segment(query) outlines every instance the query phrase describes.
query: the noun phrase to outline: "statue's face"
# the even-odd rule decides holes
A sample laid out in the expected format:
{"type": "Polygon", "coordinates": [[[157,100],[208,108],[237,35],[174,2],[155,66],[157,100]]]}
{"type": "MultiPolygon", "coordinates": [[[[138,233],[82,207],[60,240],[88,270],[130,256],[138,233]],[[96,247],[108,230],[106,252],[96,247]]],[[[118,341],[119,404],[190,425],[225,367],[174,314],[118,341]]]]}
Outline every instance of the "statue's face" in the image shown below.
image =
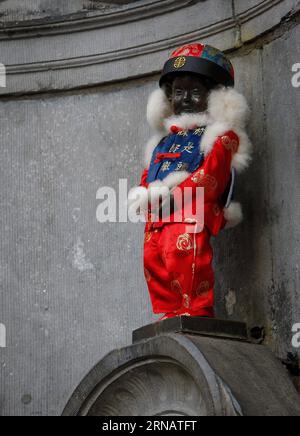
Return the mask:
{"type": "Polygon", "coordinates": [[[184,113],[196,113],[203,112],[207,110],[208,102],[209,90],[201,78],[196,76],[186,74],[188,75],[179,76],[174,79],[172,86],[171,102],[173,111],[175,115],[180,115],[184,113]]]}

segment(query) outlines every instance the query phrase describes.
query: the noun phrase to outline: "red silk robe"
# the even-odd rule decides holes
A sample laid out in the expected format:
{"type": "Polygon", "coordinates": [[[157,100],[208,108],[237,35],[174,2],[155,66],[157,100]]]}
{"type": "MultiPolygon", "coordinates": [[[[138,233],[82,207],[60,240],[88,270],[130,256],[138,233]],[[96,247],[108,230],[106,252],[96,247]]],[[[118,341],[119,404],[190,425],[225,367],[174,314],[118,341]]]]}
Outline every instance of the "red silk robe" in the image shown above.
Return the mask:
{"type": "MultiPolygon", "coordinates": [[[[230,181],[232,159],[239,146],[239,138],[234,131],[228,131],[223,136],[217,137],[212,149],[208,154],[200,167],[178,186],[174,193],[174,201],[177,208],[182,209],[182,215],[185,216],[185,212],[182,208],[182,201],[184,188],[192,188],[192,202],[196,202],[196,187],[204,187],[204,229],[199,233],[187,233],[187,226],[185,222],[178,223],[174,222],[166,223],[161,221],[155,222],[147,222],[145,230],[144,257],[144,270],[154,313],[158,314],[165,313],[162,319],[182,315],[214,317],[214,288],[215,280],[212,266],[213,258],[213,252],[210,242],[211,236],[216,236],[226,225],[222,197],[230,181]],[[178,188],[182,191],[179,196],[178,188]]],[[[140,185],[148,188],[147,177],[149,169],[144,169],[140,185]]]]}

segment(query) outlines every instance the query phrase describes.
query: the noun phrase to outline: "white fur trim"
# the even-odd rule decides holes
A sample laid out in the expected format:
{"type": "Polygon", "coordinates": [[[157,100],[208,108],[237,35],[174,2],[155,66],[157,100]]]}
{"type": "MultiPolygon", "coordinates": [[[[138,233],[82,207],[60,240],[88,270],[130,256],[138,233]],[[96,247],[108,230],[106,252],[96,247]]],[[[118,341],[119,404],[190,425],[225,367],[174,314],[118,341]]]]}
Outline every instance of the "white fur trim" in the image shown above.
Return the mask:
{"type": "Polygon", "coordinates": [[[249,114],[249,107],[244,96],[239,93],[232,88],[221,87],[212,91],[209,97],[207,112],[196,114],[184,114],[180,116],[170,116],[171,106],[163,90],[158,90],[151,94],[148,104],[147,112],[148,120],[151,126],[159,132],[157,136],[152,138],[147,147],[146,155],[146,159],[148,166],[151,160],[150,154],[158,144],[164,135],[168,135],[171,126],[176,125],[184,129],[188,129],[196,125],[208,125],[202,139],[201,150],[207,155],[211,151],[218,136],[222,136],[228,131],[233,131],[239,136],[240,142],[239,148],[232,160],[232,167],[241,172],[247,167],[251,161],[252,145],[245,131],[245,127],[249,114]]]}
{"type": "Polygon", "coordinates": [[[212,125],[207,127],[202,139],[201,146],[201,150],[204,151],[205,157],[210,153],[212,149],[217,138],[224,135],[227,131],[234,131],[239,138],[239,146],[238,150],[234,155],[232,160],[231,167],[236,169],[237,172],[240,173],[247,168],[252,160],[252,144],[248,136],[245,131],[229,124],[217,122],[212,125]]]}
{"type": "Polygon", "coordinates": [[[241,204],[237,202],[232,202],[229,206],[229,207],[224,209],[224,216],[227,222],[225,226],[225,229],[229,229],[234,227],[241,223],[243,220],[243,214],[241,204]]]}
{"type": "Polygon", "coordinates": [[[159,89],[152,92],[149,98],[147,108],[147,118],[149,123],[152,128],[158,131],[164,130],[167,134],[171,125],[177,125],[183,129],[188,128],[196,124],[202,125],[211,124],[218,122],[227,124],[236,128],[244,128],[246,124],[250,111],[245,97],[233,88],[228,88],[222,87],[211,91],[208,102],[208,108],[207,112],[195,114],[183,114],[179,116],[172,115],[172,110],[171,105],[163,90],[159,89]]]}
{"type": "Polygon", "coordinates": [[[217,137],[223,135],[228,131],[233,131],[238,135],[240,143],[238,150],[233,157],[231,166],[239,173],[248,167],[251,161],[252,145],[250,140],[245,131],[245,127],[250,113],[250,110],[246,100],[243,95],[239,93],[232,88],[223,88],[225,87],[212,91],[209,98],[208,109],[210,115],[213,121],[213,124],[207,128],[202,141],[202,149],[205,153],[206,156],[212,148],[217,137]]]}
{"type": "Polygon", "coordinates": [[[148,187],[148,190],[151,190],[151,188],[160,188],[165,186],[164,182],[160,180],[156,180],[156,181],[150,183],[148,187]]]}
{"type": "Polygon", "coordinates": [[[164,124],[165,130],[169,133],[172,126],[174,125],[179,127],[183,129],[183,130],[192,128],[195,126],[206,126],[209,121],[209,117],[207,113],[203,113],[193,114],[184,113],[184,114],[177,116],[172,116],[165,120],[164,124]]]}
{"type": "Polygon", "coordinates": [[[148,101],[147,110],[147,119],[150,126],[154,129],[158,131],[163,130],[164,126],[164,120],[172,114],[171,104],[167,98],[165,93],[162,89],[158,89],[151,93],[148,101]]]}
{"type": "Polygon", "coordinates": [[[157,180],[149,184],[148,189],[148,198],[151,203],[152,208],[157,208],[160,198],[163,202],[170,197],[172,189],[173,189],[180,184],[190,176],[190,173],[183,171],[174,172],[169,174],[163,181],[157,180]]]}
{"type": "Polygon", "coordinates": [[[219,122],[216,122],[211,125],[208,125],[206,130],[202,138],[201,146],[201,150],[204,151],[205,157],[210,153],[212,149],[217,138],[218,137],[223,135],[230,130],[232,130],[229,124],[227,124],[219,122]]]}
{"type": "Polygon", "coordinates": [[[248,167],[252,160],[252,153],[253,147],[251,142],[248,136],[244,130],[240,129],[234,129],[235,133],[238,135],[240,143],[239,142],[239,147],[237,153],[234,154],[232,161],[232,167],[236,169],[238,173],[240,173],[248,167]]]}
{"type": "Polygon", "coordinates": [[[242,94],[238,93],[235,89],[222,87],[212,91],[210,94],[208,104],[208,111],[214,122],[218,122],[227,123],[233,126],[238,127],[244,128],[248,118],[250,112],[249,107],[245,98],[242,94]]]}
{"type": "Polygon", "coordinates": [[[167,185],[169,189],[173,189],[175,187],[179,185],[187,179],[190,175],[190,173],[186,171],[177,171],[169,174],[163,181],[165,185],[167,185]]]}

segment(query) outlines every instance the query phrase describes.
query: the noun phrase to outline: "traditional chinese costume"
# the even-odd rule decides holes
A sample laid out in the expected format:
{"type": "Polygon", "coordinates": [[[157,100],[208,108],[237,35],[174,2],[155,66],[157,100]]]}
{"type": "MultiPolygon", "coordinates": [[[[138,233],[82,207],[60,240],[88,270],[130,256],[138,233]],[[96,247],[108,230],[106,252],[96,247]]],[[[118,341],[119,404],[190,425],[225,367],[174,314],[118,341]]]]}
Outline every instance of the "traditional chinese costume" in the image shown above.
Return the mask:
{"type": "Polygon", "coordinates": [[[173,116],[169,101],[163,89],[156,90],[151,96],[148,103],[147,116],[151,126],[156,132],[147,145],[146,152],[145,169],[142,176],[140,186],[131,191],[131,198],[137,199],[131,203],[131,207],[139,208],[147,213],[148,219],[145,231],[144,260],[145,277],[148,285],[154,314],[165,314],[162,319],[182,315],[214,317],[214,288],[215,280],[212,266],[213,252],[210,242],[211,236],[217,236],[222,229],[232,227],[243,221],[241,205],[232,199],[235,176],[247,168],[251,160],[251,144],[245,131],[245,126],[249,109],[244,97],[231,87],[222,87],[211,91],[208,104],[208,110],[204,113],[173,116]],[[185,216],[183,201],[185,188],[189,188],[192,193],[192,203],[197,201],[196,187],[204,187],[204,229],[199,232],[188,231],[189,216],[185,216]],[[149,200],[155,201],[155,197],[158,187],[163,188],[159,196],[160,201],[162,191],[165,200],[172,195],[174,199],[175,210],[171,211],[170,222],[158,217],[153,221],[153,210],[149,211],[149,200]],[[182,222],[176,222],[175,215],[179,210],[183,217],[182,222]]]}

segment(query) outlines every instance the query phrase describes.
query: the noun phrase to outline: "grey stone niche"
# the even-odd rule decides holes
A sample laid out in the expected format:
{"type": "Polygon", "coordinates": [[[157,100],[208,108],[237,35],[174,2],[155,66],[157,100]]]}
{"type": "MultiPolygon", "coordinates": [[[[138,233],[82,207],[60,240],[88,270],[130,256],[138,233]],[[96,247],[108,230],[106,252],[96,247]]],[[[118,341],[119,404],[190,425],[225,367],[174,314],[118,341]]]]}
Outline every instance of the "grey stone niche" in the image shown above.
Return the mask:
{"type": "Polygon", "coordinates": [[[300,398],[285,369],[275,356],[264,346],[251,343],[248,339],[246,324],[200,318],[178,317],[141,328],[133,333],[133,345],[112,352],[97,364],[76,389],[63,412],[63,416],[300,416],[300,398]]]}

